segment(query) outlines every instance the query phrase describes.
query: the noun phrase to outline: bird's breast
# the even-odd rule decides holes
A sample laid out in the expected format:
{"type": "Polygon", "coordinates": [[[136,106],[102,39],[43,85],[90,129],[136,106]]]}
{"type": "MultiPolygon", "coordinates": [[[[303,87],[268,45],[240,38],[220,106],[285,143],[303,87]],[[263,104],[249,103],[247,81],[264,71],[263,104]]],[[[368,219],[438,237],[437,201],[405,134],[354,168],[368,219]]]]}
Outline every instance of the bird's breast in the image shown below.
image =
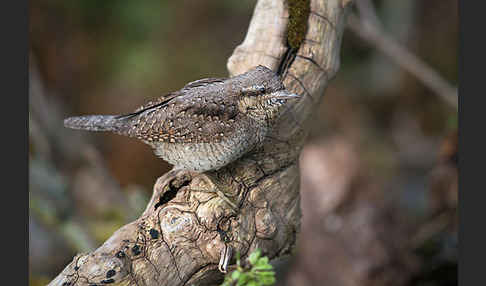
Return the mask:
{"type": "Polygon", "coordinates": [[[251,131],[243,129],[235,130],[232,135],[218,142],[202,143],[158,143],[154,146],[155,154],[174,166],[177,169],[182,169],[191,171],[202,172],[219,169],[232,162],[238,159],[246,153],[250,151],[263,140],[266,134],[266,128],[256,128],[251,131]]]}

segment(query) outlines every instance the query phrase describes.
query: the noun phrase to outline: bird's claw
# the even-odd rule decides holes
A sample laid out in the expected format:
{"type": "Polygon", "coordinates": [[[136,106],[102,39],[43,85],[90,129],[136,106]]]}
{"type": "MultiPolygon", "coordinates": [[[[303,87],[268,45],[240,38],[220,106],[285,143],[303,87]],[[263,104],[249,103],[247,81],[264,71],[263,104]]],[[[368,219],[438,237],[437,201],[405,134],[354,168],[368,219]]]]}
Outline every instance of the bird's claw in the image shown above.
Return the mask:
{"type": "Polygon", "coordinates": [[[232,255],[232,247],[229,245],[225,243],[224,247],[221,250],[220,256],[220,260],[218,266],[219,271],[223,273],[227,273],[227,269],[230,259],[231,261],[232,255]]]}

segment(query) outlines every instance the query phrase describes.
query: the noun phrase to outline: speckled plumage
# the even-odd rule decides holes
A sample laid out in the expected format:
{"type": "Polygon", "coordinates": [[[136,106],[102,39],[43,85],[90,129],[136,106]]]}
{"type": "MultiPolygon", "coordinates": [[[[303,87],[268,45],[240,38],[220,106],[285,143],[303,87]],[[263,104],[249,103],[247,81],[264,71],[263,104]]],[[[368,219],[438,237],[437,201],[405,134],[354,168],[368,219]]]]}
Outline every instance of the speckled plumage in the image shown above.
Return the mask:
{"type": "Polygon", "coordinates": [[[68,118],[63,122],[68,128],[96,131],[109,131],[122,135],[137,138],[153,147],[156,155],[173,164],[175,168],[201,172],[218,169],[237,159],[254,148],[263,141],[266,135],[278,119],[285,103],[288,99],[298,97],[286,90],[279,76],[266,67],[258,66],[245,73],[231,78],[211,78],[198,80],[188,84],[181,89],[151,101],[138,108],[132,113],[124,115],[92,115],[68,118]]]}

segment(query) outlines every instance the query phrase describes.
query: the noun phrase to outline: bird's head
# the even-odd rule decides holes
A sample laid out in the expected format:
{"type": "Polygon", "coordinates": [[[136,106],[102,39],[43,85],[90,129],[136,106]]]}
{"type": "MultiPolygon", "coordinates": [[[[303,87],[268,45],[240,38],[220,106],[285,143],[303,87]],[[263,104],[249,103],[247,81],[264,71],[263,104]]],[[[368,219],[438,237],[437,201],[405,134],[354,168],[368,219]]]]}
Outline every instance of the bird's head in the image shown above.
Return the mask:
{"type": "Polygon", "coordinates": [[[259,122],[267,124],[271,124],[275,122],[281,114],[284,109],[285,104],[290,100],[299,98],[299,95],[288,91],[284,86],[279,76],[271,70],[263,66],[257,66],[246,73],[239,76],[237,82],[238,90],[237,94],[238,98],[238,107],[241,112],[259,122]]]}

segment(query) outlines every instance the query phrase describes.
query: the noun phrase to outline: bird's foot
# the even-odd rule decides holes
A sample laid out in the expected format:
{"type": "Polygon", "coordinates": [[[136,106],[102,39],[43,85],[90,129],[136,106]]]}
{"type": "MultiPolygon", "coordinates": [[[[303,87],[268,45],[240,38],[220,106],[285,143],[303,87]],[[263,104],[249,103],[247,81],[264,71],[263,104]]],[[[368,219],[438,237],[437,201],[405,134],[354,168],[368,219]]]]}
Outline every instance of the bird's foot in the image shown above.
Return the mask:
{"type": "MultiPolygon", "coordinates": [[[[216,184],[212,182],[211,178],[206,175],[201,175],[203,176],[198,177],[203,181],[205,185],[209,187],[208,189],[212,189],[215,190],[210,192],[215,192],[217,196],[225,202],[234,212],[238,212],[238,206],[222,191],[220,189],[216,184]]],[[[193,187],[193,190],[198,191],[209,192],[206,188],[205,190],[195,189],[193,187]]]]}
{"type": "Polygon", "coordinates": [[[220,260],[218,266],[219,271],[223,273],[227,273],[227,269],[230,259],[231,261],[232,255],[232,247],[229,245],[225,243],[225,244],[220,254],[220,260]]]}
{"type": "Polygon", "coordinates": [[[216,187],[216,194],[224,201],[233,209],[233,211],[237,212],[238,208],[224,193],[217,188],[217,185],[216,187]]]}

